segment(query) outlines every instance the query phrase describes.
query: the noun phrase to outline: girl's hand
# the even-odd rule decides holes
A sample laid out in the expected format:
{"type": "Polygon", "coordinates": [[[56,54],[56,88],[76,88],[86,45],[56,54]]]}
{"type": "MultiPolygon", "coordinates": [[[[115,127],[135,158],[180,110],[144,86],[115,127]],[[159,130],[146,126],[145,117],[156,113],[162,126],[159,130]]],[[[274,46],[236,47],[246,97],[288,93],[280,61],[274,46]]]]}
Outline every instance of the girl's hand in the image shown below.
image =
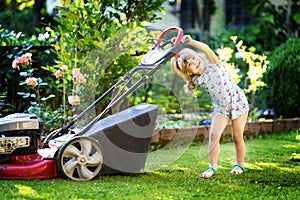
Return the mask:
{"type": "Polygon", "coordinates": [[[171,40],[172,43],[175,44],[177,37],[172,37],[171,40]]]}
{"type": "MultiPolygon", "coordinates": [[[[182,38],[181,42],[188,41],[189,42],[193,40],[190,35],[184,35],[182,38]]],[[[171,38],[171,42],[174,44],[177,38],[176,37],[172,37],[174,38],[171,38]]]]}
{"type": "Polygon", "coordinates": [[[183,43],[185,41],[187,41],[189,42],[193,40],[190,35],[184,35],[182,39],[183,43]]]}

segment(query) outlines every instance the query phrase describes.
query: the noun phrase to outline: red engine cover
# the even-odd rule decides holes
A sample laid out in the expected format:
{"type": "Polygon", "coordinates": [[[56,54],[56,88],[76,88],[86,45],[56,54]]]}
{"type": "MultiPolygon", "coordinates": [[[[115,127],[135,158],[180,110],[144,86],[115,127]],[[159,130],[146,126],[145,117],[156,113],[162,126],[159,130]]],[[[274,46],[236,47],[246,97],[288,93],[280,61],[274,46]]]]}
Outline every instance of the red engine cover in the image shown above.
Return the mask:
{"type": "Polygon", "coordinates": [[[54,159],[44,160],[42,158],[39,154],[35,154],[33,155],[11,156],[11,164],[0,164],[0,179],[45,179],[54,178],[58,176],[56,166],[56,162],[54,159]]]}

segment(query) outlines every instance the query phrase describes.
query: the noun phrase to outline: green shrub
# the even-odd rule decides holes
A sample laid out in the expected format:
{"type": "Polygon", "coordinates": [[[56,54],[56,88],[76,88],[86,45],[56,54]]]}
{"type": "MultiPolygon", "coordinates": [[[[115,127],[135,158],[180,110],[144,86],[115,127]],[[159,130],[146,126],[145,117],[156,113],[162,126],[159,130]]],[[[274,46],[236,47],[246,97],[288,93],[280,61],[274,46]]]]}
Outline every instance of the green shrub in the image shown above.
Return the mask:
{"type": "Polygon", "coordinates": [[[270,68],[265,76],[268,87],[266,91],[266,101],[268,106],[274,108],[277,116],[281,116],[286,118],[291,117],[300,117],[300,78],[300,38],[290,38],[287,42],[282,44],[275,50],[270,58],[270,68]]]}

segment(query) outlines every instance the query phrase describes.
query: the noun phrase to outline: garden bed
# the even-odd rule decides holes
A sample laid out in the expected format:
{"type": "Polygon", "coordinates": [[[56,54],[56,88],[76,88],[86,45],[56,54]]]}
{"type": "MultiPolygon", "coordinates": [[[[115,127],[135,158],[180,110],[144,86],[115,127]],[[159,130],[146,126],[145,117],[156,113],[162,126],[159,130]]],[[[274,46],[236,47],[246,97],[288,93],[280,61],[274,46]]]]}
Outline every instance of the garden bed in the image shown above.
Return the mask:
{"type": "MultiPolygon", "coordinates": [[[[169,142],[176,138],[182,142],[187,141],[191,141],[199,143],[203,143],[207,140],[210,127],[210,125],[203,125],[201,126],[195,126],[188,128],[171,128],[155,129],[153,135],[151,142],[152,145],[158,145],[156,144],[164,145],[169,142]]],[[[267,134],[286,131],[295,130],[300,128],[300,118],[294,118],[290,119],[280,119],[271,121],[253,122],[248,122],[245,127],[244,136],[245,139],[250,139],[267,134]]],[[[231,124],[228,124],[223,133],[221,138],[221,142],[228,142],[232,141],[231,136],[231,124]]]]}

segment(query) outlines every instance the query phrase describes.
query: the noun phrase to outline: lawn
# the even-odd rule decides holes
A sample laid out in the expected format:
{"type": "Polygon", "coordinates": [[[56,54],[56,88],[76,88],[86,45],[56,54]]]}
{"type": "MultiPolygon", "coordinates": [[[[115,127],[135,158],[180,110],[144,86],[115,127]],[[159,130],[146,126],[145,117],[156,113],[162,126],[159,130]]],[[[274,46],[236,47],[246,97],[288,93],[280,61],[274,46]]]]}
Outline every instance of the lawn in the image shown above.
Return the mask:
{"type": "Polygon", "coordinates": [[[144,174],[132,176],[119,175],[109,176],[101,176],[94,180],[86,182],[77,182],[68,180],[61,178],[46,180],[0,180],[0,187],[1,199],[103,199],[203,199],[294,199],[300,199],[300,159],[291,159],[292,155],[300,153],[300,142],[296,140],[297,131],[290,132],[269,135],[246,141],[247,149],[246,164],[247,170],[245,174],[239,175],[232,175],[228,173],[233,167],[235,155],[233,143],[222,144],[219,162],[219,171],[217,175],[208,180],[199,178],[199,173],[207,168],[207,163],[206,146],[199,144],[193,144],[185,148],[170,148],[157,151],[149,154],[144,174]]]}

